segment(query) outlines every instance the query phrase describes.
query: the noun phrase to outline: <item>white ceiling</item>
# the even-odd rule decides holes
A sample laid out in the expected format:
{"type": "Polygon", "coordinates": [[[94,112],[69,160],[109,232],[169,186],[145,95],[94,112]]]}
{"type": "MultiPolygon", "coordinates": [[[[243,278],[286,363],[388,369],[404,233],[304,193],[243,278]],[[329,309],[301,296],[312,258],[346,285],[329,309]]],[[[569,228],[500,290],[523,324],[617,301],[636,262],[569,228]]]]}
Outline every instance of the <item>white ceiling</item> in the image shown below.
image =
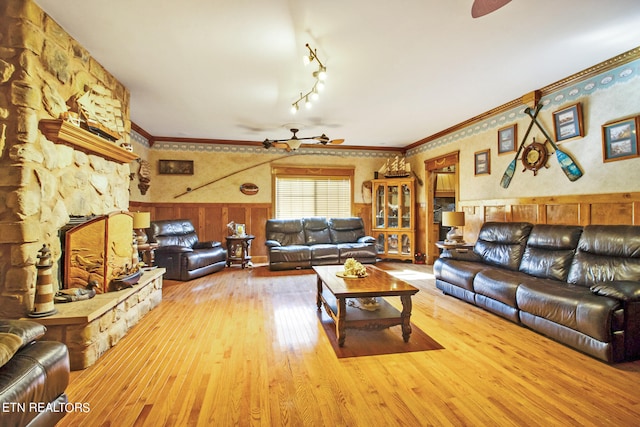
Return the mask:
{"type": "Polygon", "coordinates": [[[301,138],[325,133],[331,138],[346,138],[345,145],[377,147],[404,147],[640,45],[640,0],[514,0],[495,12],[475,20],[470,15],[472,0],[112,0],[34,0],[131,92],[131,120],[154,137],[197,138],[248,141],[290,137],[289,124],[295,123],[301,138]],[[291,103],[312,87],[315,67],[302,65],[305,43],[310,43],[329,70],[326,88],[312,110],[302,110],[295,116],[290,113],[291,103]]]}

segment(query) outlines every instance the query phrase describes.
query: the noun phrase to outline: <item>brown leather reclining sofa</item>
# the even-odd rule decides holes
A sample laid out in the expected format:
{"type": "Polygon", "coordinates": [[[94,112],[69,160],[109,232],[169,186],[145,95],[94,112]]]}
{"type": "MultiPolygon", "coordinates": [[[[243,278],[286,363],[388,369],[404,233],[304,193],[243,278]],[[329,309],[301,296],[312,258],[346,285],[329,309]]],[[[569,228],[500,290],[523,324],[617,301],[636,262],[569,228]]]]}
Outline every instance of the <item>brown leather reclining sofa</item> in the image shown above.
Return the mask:
{"type": "Polygon", "coordinates": [[[353,258],[363,263],[375,263],[377,259],[377,252],[374,238],[365,234],[364,224],[362,219],[358,217],[325,219],[318,217],[297,219],[268,219],[266,225],[266,245],[268,249],[269,264],[270,270],[279,270],[309,268],[315,265],[340,264],[345,262],[347,258],[353,258]]]}
{"type": "Polygon", "coordinates": [[[157,243],[158,247],[155,251],[155,264],[166,269],[164,279],[186,281],[222,270],[226,265],[227,253],[221,242],[213,241],[199,241],[192,222],[186,219],[178,219],[174,220],[165,220],[153,221],[147,232],[150,243],[157,243]]]}
{"type": "Polygon", "coordinates": [[[472,252],[445,252],[434,264],[436,286],[446,294],[457,297],[538,332],[601,360],[612,363],[640,358],[640,226],[614,226],[590,225],[585,227],[557,225],[534,225],[527,223],[502,223],[491,222],[483,224],[472,252]]]}
{"type": "Polygon", "coordinates": [[[0,360],[0,383],[0,425],[4,427],[17,426],[53,426],[69,412],[67,396],[65,390],[68,385],[70,368],[67,346],[57,341],[36,341],[46,333],[46,327],[33,321],[0,319],[0,360]]]}

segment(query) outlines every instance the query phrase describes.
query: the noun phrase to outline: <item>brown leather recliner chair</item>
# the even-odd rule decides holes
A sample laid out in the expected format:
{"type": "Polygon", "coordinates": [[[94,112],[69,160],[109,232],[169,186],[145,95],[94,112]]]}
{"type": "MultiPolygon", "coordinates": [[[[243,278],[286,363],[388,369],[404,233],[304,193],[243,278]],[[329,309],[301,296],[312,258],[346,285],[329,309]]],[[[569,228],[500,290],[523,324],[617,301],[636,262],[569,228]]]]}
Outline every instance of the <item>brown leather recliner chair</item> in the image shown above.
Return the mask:
{"type": "Polygon", "coordinates": [[[175,220],[168,220],[152,221],[147,233],[150,243],[157,243],[158,247],[155,251],[155,264],[166,269],[165,278],[171,280],[186,281],[216,272],[224,268],[226,264],[227,252],[220,242],[212,241],[200,242],[191,221],[186,219],[179,219],[175,220]]]}

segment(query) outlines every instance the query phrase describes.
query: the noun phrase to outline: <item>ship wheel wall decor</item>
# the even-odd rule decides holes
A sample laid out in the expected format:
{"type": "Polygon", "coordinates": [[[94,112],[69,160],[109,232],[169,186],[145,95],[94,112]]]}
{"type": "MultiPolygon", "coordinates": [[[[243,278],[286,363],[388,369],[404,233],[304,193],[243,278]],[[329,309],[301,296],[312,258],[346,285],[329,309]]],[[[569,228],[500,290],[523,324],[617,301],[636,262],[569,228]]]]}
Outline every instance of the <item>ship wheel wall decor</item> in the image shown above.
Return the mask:
{"type": "Polygon", "coordinates": [[[547,167],[548,153],[546,146],[546,140],[545,143],[536,142],[534,137],[532,143],[526,146],[523,150],[522,159],[521,159],[525,169],[523,171],[529,170],[533,171],[535,177],[538,171],[543,167],[547,167]]]}

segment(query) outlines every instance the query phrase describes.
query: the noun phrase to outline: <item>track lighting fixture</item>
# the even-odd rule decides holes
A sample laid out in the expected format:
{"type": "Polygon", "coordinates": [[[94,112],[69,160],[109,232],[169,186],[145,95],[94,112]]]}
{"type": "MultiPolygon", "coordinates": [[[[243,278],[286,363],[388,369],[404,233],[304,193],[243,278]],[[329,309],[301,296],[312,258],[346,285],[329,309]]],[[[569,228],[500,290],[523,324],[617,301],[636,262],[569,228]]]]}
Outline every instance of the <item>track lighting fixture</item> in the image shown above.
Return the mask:
{"type": "Polygon", "coordinates": [[[318,64],[318,69],[311,74],[315,78],[315,82],[311,90],[306,93],[301,92],[299,98],[291,104],[291,113],[294,114],[299,110],[299,103],[304,100],[305,107],[308,109],[312,106],[312,101],[316,102],[319,98],[319,92],[324,89],[324,82],[327,76],[327,68],[318,57],[316,50],[311,48],[308,42],[305,46],[309,53],[303,56],[303,61],[306,66],[315,60],[318,64]]]}

